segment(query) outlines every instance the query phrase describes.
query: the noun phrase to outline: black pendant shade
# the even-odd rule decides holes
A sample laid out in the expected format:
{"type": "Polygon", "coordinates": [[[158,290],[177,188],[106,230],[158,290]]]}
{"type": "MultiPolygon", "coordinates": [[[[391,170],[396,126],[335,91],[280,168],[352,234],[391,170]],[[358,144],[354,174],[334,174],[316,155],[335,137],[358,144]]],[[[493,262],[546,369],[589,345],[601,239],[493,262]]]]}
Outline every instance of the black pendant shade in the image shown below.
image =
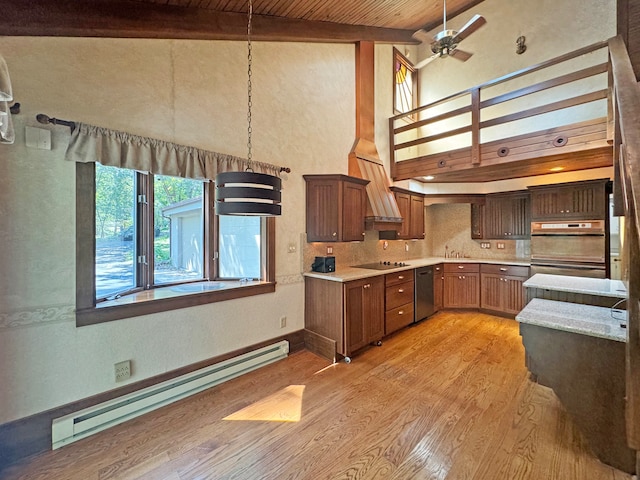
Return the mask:
{"type": "Polygon", "coordinates": [[[216,202],[215,207],[217,215],[260,216],[281,216],[281,179],[275,176],[249,171],[243,172],[229,172],[221,173],[216,176],[216,202]]]}

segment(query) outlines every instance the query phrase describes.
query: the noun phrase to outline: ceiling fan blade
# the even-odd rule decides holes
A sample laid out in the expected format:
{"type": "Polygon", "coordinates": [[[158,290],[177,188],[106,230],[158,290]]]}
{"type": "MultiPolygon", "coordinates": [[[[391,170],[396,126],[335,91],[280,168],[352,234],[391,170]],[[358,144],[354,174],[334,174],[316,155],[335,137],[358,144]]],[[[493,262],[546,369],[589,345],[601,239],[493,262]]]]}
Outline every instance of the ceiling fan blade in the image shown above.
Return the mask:
{"type": "Polygon", "coordinates": [[[425,29],[420,29],[413,33],[412,36],[415,39],[421,42],[422,43],[427,42],[432,42],[432,38],[425,29]]]}
{"type": "Polygon", "coordinates": [[[419,69],[423,68],[425,66],[435,59],[439,57],[441,55],[438,53],[436,53],[426,58],[414,65],[414,68],[419,69]]]}
{"type": "Polygon", "coordinates": [[[463,51],[465,50],[460,50],[456,48],[449,53],[450,54],[448,55],[461,61],[467,61],[473,54],[469,52],[463,51]]]}
{"type": "Polygon", "coordinates": [[[453,38],[453,42],[457,43],[467,37],[473,33],[485,24],[486,24],[486,20],[483,16],[476,14],[467,22],[453,38]]]}

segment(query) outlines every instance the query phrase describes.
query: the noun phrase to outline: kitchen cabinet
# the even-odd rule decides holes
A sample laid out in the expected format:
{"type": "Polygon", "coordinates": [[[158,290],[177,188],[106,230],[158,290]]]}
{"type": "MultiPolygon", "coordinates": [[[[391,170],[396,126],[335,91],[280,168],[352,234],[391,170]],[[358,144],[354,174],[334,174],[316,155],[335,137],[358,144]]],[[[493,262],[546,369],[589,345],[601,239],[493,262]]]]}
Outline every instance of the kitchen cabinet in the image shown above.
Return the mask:
{"type": "Polygon", "coordinates": [[[526,191],[487,194],[483,215],[483,238],[488,239],[526,239],[530,238],[530,226],[531,222],[530,209],[530,194],[526,191]]]}
{"type": "Polygon", "coordinates": [[[471,203],[471,239],[485,239],[484,230],[484,211],[485,205],[483,204],[471,203]]]}
{"type": "Polygon", "coordinates": [[[342,175],[303,175],[306,182],[306,229],[308,242],[339,242],[364,241],[365,220],[367,200],[365,188],[368,180],[342,175]]]}
{"type": "Polygon", "coordinates": [[[385,309],[385,280],[383,275],[343,283],[310,277],[305,277],[305,329],[319,336],[335,342],[336,353],[342,355],[348,363],[352,354],[368,344],[379,342],[384,335],[385,309]]]}
{"type": "Polygon", "coordinates": [[[552,185],[532,186],[528,188],[531,193],[531,216],[533,221],[544,220],[554,220],[573,219],[590,220],[605,219],[608,213],[608,191],[609,179],[594,180],[552,185]]]}
{"type": "Polygon", "coordinates": [[[390,188],[394,195],[403,221],[399,231],[382,231],[378,234],[380,239],[394,240],[395,239],[425,239],[424,220],[424,195],[418,193],[392,186],[390,188]]]}
{"type": "Polygon", "coordinates": [[[434,266],[434,312],[436,312],[443,309],[443,301],[444,279],[444,269],[443,264],[439,264],[434,266]]]}
{"type": "Polygon", "coordinates": [[[479,264],[475,263],[444,263],[444,270],[443,308],[479,308],[480,304],[479,294],[480,290],[480,281],[479,264]]]}
{"type": "Polygon", "coordinates": [[[482,264],[480,267],[480,279],[481,291],[480,308],[494,312],[514,315],[521,311],[525,304],[525,291],[523,284],[529,277],[529,267],[523,266],[492,264],[482,264]]]}
{"type": "Polygon", "coordinates": [[[414,321],[414,296],[415,286],[413,269],[395,273],[390,273],[385,275],[385,335],[388,335],[410,324],[414,321]]]}

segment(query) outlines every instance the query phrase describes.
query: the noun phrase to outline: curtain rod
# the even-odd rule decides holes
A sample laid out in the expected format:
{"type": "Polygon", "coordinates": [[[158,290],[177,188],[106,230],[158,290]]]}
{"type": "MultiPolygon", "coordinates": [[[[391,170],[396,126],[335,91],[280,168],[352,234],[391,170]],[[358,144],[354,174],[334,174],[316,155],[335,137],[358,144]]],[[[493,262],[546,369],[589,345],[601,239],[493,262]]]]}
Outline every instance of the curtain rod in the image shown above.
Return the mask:
{"type": "MultiPolygon", "coordinates": [[[[46,124],[50,123],[56,125],[61,125],[69,127],[72,132],[76,127],[76,123],[72,121],[64,120],[50,117],[45,114],[40,113],[36,115],[36,119],[39,123],[46,124]]],[[[291,169],[288,167],[280,167],[280,172],[291,173],[291,169]]]]}

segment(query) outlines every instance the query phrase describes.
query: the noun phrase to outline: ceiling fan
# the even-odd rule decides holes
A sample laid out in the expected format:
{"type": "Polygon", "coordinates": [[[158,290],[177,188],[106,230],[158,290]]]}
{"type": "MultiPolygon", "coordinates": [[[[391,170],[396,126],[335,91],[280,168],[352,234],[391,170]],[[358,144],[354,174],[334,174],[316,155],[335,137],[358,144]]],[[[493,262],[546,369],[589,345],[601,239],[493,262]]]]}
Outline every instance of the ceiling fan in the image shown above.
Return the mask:
{"type": "Polygon", "coordinates": [[[428,34],[423,28],[413,33],[413,37],[421,42],[430,41],[430,45],[433,55],[417,63],[414,67],[418,69],[422,68],[436,58],[450,56],[461,61],[467,61],[473,54],[457,48],[458,43],[484,25],[486,21],[483,16],[476,14],[458,31],[447,29],[446,20],[446,0],[444,0],[443,29],[431,39],[428,34]]]}

